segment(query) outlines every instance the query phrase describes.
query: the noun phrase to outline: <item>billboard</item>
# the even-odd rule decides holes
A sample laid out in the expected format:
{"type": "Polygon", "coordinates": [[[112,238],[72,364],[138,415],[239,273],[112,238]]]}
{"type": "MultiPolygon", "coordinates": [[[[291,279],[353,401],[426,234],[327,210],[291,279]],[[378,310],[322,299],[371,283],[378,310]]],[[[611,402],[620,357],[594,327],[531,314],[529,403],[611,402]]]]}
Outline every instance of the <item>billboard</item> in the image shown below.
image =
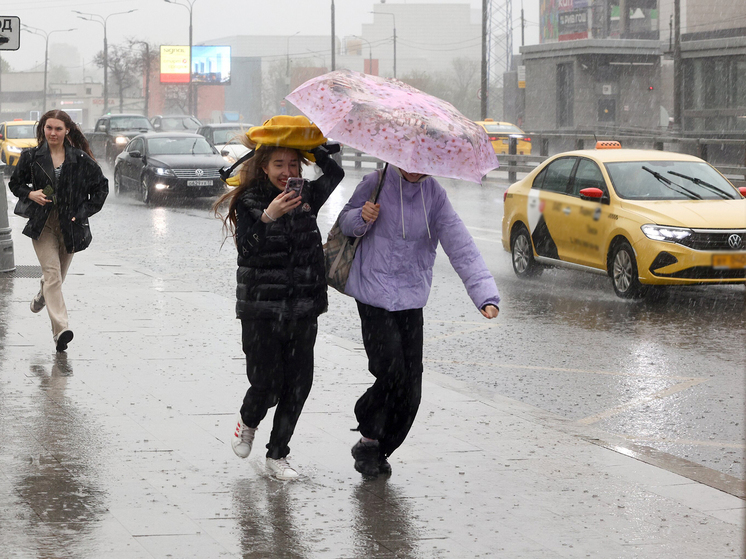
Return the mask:
{"type": "Polygon", "coordinates": [[[177,84],[190,82],[189,65],[189,46],[160,46],[160,82],[177,84]]]}
{"type": "Polygon", "coordinates": [[[192,82],[200,84],[207,84],[226,85],[230,83],[231,58],[231,46],[199,45],[192,47],[192,58],[191,62],[192,72],[192,82]]]}

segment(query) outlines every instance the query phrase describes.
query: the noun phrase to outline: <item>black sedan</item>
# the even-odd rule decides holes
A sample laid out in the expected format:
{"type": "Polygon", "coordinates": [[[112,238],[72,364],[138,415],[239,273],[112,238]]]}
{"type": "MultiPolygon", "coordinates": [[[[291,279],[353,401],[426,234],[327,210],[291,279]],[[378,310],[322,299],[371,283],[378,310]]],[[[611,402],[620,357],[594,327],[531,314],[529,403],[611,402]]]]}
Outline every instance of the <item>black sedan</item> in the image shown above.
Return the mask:
{"type": "Polygon", "coordinates": [[[117,195],[125,191],[137,191],[144,203],[149,204],[162,195],[179,195],[191,197],[216,195],[223,193],[226,187],[220,178],[219,170],[226,165],[226,161],[204,137],[194,133],[149,133],[136,136],[116,158],[114,172],[114,190],[117,195]]]}

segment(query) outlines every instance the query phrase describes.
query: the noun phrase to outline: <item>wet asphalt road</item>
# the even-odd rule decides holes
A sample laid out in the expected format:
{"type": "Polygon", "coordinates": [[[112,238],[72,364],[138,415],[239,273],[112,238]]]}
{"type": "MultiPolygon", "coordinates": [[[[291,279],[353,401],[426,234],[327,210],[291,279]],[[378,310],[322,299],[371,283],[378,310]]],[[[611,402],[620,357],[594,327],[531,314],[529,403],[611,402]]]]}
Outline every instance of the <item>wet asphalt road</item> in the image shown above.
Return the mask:
{"type": "MultiPolygon", "coordinates": [[[[499,319],[487,322],[474,307],[443,252],[436,261],[433,290],[426,310],[425,348],[426,368],[560,415],[581,426],[587,425],[744,480],[744,403],[746,363],[746,290],[742,287],[715,286],[669,289],[662,299],[629,302],[617,298],[607,278],[565,270],[548,270],[535,281],[520,281],[513,275],[509,254],[502,249],[500,227],[504,184],[479,185],[443,180],[453,204],[472,233],[500,289],[503,300],[499,319]]],[[[235,287],[235,251],[230,240],[224,243],[220,224],[209,212],[212,199],[168,200],[156,207],[145,207],[133,192],[117,197],[112,193],[95,225],[100,251],[168,277],[180,278],[204,291],[232,298],[235,287]]],[[[355,301],[332,291],[329,312],[320,318],[320,329],[361,344],[355,301]]],[[[364,172],[348,169],[346,178],[322,211],[319,221],[325,235],[364,172]]]]}

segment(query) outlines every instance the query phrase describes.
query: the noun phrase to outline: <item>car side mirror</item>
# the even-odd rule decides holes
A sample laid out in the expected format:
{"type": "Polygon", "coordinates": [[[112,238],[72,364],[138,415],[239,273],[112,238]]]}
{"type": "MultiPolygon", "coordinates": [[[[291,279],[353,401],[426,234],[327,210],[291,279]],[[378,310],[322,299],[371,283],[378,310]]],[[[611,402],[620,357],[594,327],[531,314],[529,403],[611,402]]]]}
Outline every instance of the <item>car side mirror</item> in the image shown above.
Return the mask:
{"type": "Polygon", "coordinates": [[[139,159],[140,158],[142,157],[142,153],[141,152],[137,150],[134,150],[129,152],[130,157],[139,159]]]}
{"type": "Polygon", "coordinates": [[[579,192],[581,199],[589,201],[602,201],[604,194],[603,190],[595,187],[590,187],[579,190],[579,192]]]}
{"type": "Polygon", "coordinates": [[[222,150],[220,153],[222,157],[230,156],[230,151],[228,150],[222,150]]]}
{"type": "Polygon", "coordinates": [[[742,196],[746,197],[746,187],[739,187],[738,189],[742,196]]]}

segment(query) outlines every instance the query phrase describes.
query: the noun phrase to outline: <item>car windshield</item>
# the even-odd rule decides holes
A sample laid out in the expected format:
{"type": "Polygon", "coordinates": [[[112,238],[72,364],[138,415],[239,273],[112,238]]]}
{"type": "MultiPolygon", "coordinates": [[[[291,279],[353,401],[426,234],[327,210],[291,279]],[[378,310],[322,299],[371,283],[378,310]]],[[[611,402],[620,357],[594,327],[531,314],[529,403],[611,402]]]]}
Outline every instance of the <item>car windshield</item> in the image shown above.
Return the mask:
{"type": "Polygon", "coordinates": [[[163,117],[161,121],[161,129],[164,131],[179,131],[196,130],[201,126],[200,122],[192,117],[163,117]]]}
{"type": "Polygon", "coordinates": [[[240,143],[239,137],[246,131],[238,126],[237,128],[230,128],[214,129],[213,134],[214,144],[240,143]]]}
{"type": "Polygon", "coordinates": [[[149,121],[144,117],[138,117],[116,117],[110,119],[110,130],[117,130],[142,129],[152,130],[153,128],[149,121]]]}
{"type": "Polygon", "coordinates": [[[163,138],[152,138],[148,140],[148,150],[151,155],[170,155],[211,154],[215,153],[212,147],[206,139],[202,137],[194,138],[195,137],[172,138],[167,137],[163,138]]]}
{"type": "Polygon", "coordinates": [[[732,185],[707,163],[688,161],[639,161],[635,162],[605,163],[615,191],[621,198],[635,200],[681,200],[702,199],[707,200],[740,198],[739,194],[732,185]]]}
{"type": "Polygon", "coordinates": [[[7,133],[7,139],[31,139],[35,138],[34,125],[10,125],[6,127],[7,133]]]}
{"type": "Polygon", "coordinates": [[[507,124],[485,124],[484,127],[487,133],[492,134],[506,135],[511,134],[523,134],[523,131],[515,125],[507,124]]]}

